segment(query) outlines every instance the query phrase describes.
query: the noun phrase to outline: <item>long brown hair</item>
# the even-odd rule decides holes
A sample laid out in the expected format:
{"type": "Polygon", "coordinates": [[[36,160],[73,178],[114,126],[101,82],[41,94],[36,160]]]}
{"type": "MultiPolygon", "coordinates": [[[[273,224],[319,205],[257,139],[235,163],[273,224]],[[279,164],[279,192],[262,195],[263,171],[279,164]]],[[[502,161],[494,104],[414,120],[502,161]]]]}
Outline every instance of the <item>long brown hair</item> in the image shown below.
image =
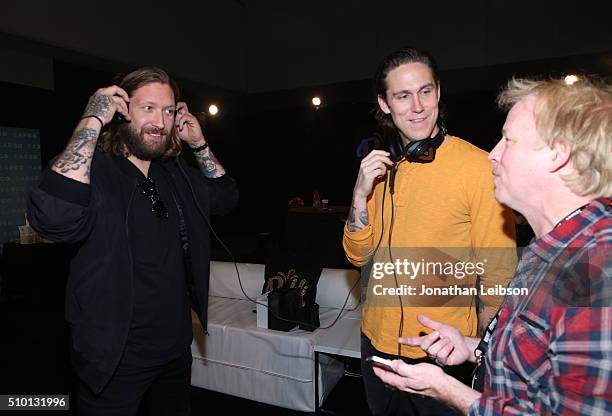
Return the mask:
{"type": "MultiPolygon", "coordinates": [[[[133,71],[122,77],[117,85],[126,91],[131,98],[134,91],[146,85],[153,83],[159,83],[170,86],[174,94],[175,102],[178,102],[180,98],[180,91],[178,86],[174,80],[162,69],[155,67],[144,67],[133,71]]],[[[96,146],[100,151],[121,156],[130,156],[121,134],[121,130],[127,126],[126,124],[110,123],[102,130],[96,146]]],[[[181,150],[181,141],[173,125],[169,133],[169,138],[170,142],[169,147],[162,157],[167,158],[175,156],[179,154],[181,150]]]]}

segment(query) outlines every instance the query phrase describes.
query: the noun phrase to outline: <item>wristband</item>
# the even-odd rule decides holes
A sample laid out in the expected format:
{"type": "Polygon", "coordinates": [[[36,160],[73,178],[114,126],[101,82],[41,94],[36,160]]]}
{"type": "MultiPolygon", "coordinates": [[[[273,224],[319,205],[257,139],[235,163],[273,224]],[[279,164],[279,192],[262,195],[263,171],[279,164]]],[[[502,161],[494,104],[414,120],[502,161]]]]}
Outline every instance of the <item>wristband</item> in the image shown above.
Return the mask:
{"type": "Polygon", "coordinates": [[[88,115],[81,117],[81,120],[88,118],[94,118],[100,122],[101,126],[101,128],[104,127],[104,123],[101,118],[95,115],[88,115]]]}
{"type": "Polygon", "coordinates": [[[192,148],[192,151],[195,153],[202,151],[208,148],[208,143],[204,143],[204,144],[198,147],[194,148],[192,148]]]}

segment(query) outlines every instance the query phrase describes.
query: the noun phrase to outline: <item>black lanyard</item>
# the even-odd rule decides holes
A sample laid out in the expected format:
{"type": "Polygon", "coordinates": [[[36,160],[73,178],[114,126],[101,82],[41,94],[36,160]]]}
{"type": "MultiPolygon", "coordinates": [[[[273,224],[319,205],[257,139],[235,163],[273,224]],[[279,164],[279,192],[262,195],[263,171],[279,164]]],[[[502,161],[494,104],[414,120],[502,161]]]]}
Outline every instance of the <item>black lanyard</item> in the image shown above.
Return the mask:
{"type": "Polygon", "coordinates": [[[484,364],[485,360],[485,356],[488,349],[489,342],[497,324],[501,311],[501,307],[489,323],[477,347],[474,352],[476,359],[476,364],[472,376],[472,388],[482,392],[485,372],[485,368],[484,364]]]}
{"type": "Polygon", "coordinates": [[[496,327],[500,313],[501,313],[501,307],[495,315],[491,320],[487,327],[485,332],[482,337],[474,353],[476,354],[476,350],[481,352],[480,356],[476,356],[478,361],[479,358],[484,356],[487,351],[489,342],[492,335],[496,327]]]}
{"type": "Polygon", "coordinates": [[[558,227],[566,221],[572,218],[580,213],[588,204],[588,203],[576,209],[557,223],[554,228],[556,228],[558,227]]]}

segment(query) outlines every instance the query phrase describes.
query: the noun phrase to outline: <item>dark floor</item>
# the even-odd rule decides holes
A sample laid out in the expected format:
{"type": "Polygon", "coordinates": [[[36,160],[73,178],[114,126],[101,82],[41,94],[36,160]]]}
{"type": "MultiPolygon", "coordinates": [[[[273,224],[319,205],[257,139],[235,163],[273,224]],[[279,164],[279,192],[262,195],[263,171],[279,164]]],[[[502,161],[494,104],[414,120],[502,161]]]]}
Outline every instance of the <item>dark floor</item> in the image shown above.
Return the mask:
{"type": "MultiPolygon", "coordinates": [[[[28,297],[16,296],[8,298],[4,296],[0,301],[0,394],[69,394],[72,388],[73,378],[68,356],[68,333],[62,317],[62,309],[57,303],[44,298],[38,298],[33,304],[28,297]]],[[[211,403],[215,403],[215,408],[225,409],[230,413],[275,416],[299,415],[303,413],[251,401],[193,387],[192,392],[193,415],[210,414],[211,403]]],[[[359,377],[345,376],[325,402],[323,408],[337,415],[368,415],[362,383],[359,377]]],[[[358,368],[358,360],[353,360],[350,365],[355,372],[358,368]]],[[[19,411],[18,415],[27,415],[27,411],[19,411]]],[[[68,412],[45,412],[45,414],[62,413],[68,412]]]]}
{"type": "MultiPolygon", "coordinates": [[[[235,412],[247,412],[252,415],[282,416],[299,415],[305,415],[309,413],[295,411],[255,402],[201,389],[192,387],[192,397],[193,415],[210,413],[210,404],[213,400],[216,408],[227,409],[232,415],[235,412]]],[[[345,376],[339,383],[325,402],[322,409],[321,413],[336,415],[349,415],[353,416],[370,415],[366,402],[362,383],[360,378],[345,376]]]]}
{"type": "MultiPolygon", "coordinates": [[[[0,394],[67,394],[71,391],[74,378],[70,366],[68,352],[68,329],[63,317],[64,290],[72,248],[56,244],[30,245],[26,246],[10,243],[4,245],[0,263],[0,394]]],[[[320,257],[321,266],[342,268],[350,267],[344,257],[340,242],[342,229],[336,218],[329,218],[330,224],[320,230],[316,237],[305,237],[304,220],[289,222],[290,236],[301,236],[300,245],[293,239],[286,237],[278,239],[303,248],[313,249],[320,257]]],[[[253,234],[220,232],[232,255],[228,255],[222,247],[213,240],[212,258],[216,260],[232,260],[265,263],[266,249],[273,237],[268,233],[253,234]]],[[[283,415],[296,415],[302,413],[233,397],[193,387],[192,392],[193,414],[210,413],[210,402],[232,412],[246,411],[250,414],[283,415]]],[[[361,378],[344,377],[323,406],[340,415],[346,414],[357,415],[368,414],[361,378]]],[[[21,410],[20,415],[28,414],[21,410]]]]}

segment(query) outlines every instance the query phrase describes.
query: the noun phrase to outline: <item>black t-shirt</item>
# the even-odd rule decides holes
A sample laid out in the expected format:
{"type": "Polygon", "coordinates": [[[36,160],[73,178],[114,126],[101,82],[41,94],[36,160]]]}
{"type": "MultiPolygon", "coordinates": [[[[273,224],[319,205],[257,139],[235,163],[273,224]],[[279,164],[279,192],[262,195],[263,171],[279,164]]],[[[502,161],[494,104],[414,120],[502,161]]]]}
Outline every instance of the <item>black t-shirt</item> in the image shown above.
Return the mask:
{"type": "MultiPolygon", "coordinates": [[[[122,363],[127,366],[148,366],[162,364],[181,355],[190,345],[192,338],[191,315],[184,273],[183,252],[180,244],[178,212],[173,197],[171,183],[164,168],[153,161],[149,169],[149,177],[155,185],[160,197],[168,212],[168,218],[159,218],[152,210],[152,201],[138,186],[134,193],[129,209],[128,228],[134,266],[134,306],[128,339],[122,363]]],[[[129,160],[123,158],[122,163],[127,163],[123,170],[136,178],[139,184],[146,178],[129,160]]]]}

